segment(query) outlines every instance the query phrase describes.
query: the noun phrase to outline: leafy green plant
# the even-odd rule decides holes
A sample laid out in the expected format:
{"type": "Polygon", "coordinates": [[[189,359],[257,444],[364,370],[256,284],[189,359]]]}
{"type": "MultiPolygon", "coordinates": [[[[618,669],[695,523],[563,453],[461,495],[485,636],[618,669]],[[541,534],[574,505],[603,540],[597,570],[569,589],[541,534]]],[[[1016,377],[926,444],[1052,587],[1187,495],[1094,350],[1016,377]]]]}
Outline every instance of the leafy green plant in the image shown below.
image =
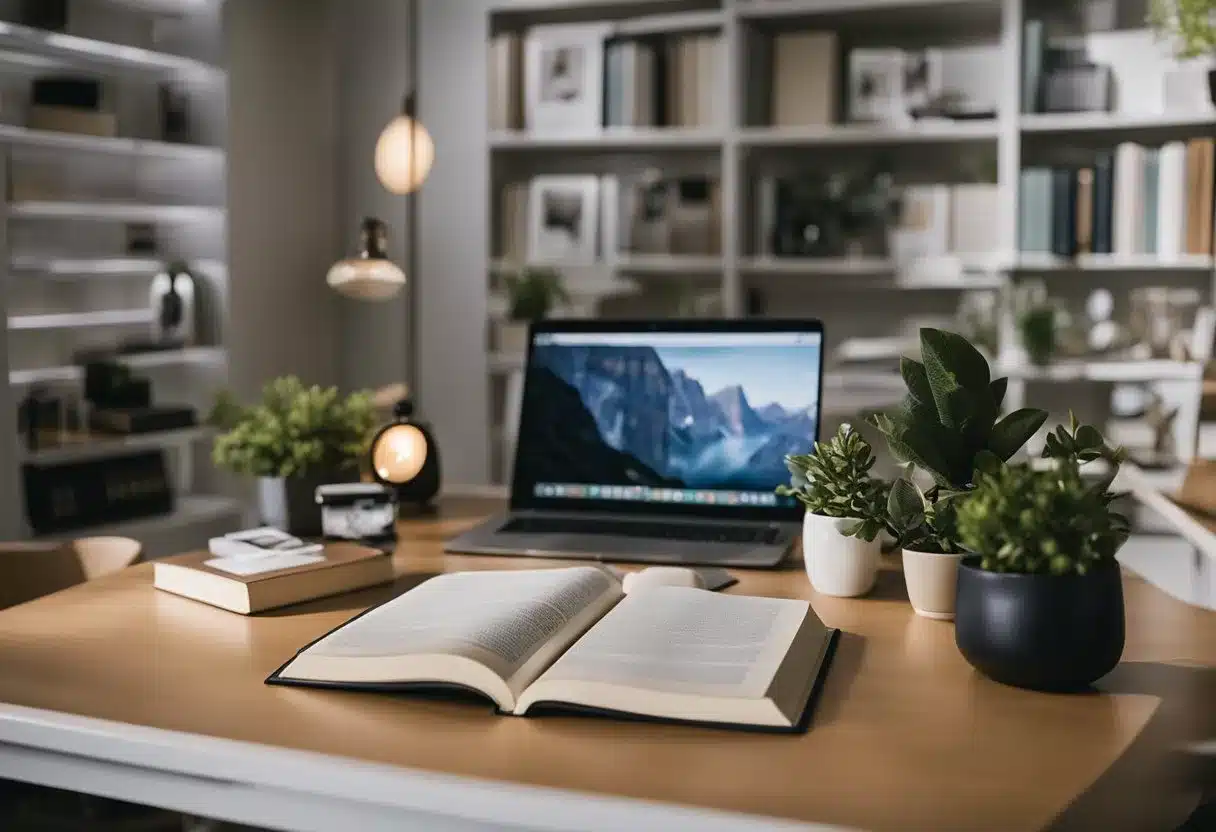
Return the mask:
{"type": "Polygon", "coordinates": [[[272,381],[264,388],[261,401],[251,406],[243,406],[229,393],[220,393],[208,421],[222,430],[213,447],[213,459],[216,465],[238,474],[262,477],[295,477],[318,473],[330,473],[357,466],[366,453],[378,421],[371,396],[361,392],[343,398],[336,388],[307,387],[297,378],[289,376],[272,381]]]}
{"type": "Polygon", "coordinates": [[[1018,326],[1022,344],[1031,363],[1037,366],[1047,366],[1057,351],[1058,317],[1056,308],[1048,304],[1034,305],[1022,312],[1018,319],[1018,326]]]}
{"type": "Polygon", "coordinates": [[[511,320],[533,322],[546,318],[557,304],[569,300],[561,273],[554,269],[542,267],[523,268],[517,274],[509,274],[504,278],[509,300],[509,316],[511,320]]]}
{"type": "Polygon", "coordinates": [[[1071,416],[1069,428],[1061,426],[1049,436],[1044,455],[1056,464],[1040,471],[1029,465],[998,466],[980,474],[975,490],[958,503],[957,529],[962,546],[978,555],[983,570],[1026,574],[1083,575],[1095,567],[1112,561],[1129,533],[1128,519],[1110,507],[1118,495],[1109,490],[1124,455],[1123,449],[1110,448],[1094,426],[1080,425],[1071,416]],[[1083,464],[1100,458],[1109,464],[1108,473],[1097,481],[1087,481],[1080,472],[1083,464]]]}
{"type": "Polygon", "coordinates": [[[791,474],[791,485],[778,487],[777,494],[796,497],[813,514],[834,518],[857,519],[857,523],[843,530],[845,535],[872,542],[885,525],[884,507],[887,485],[870,473],[876,461],[870,444],[847,424],[842,426],[829,442],[817,442],[811,454],[786,456],[785,463],[791,474]]]}
{"type": "Polygon", "coordinates": [[[1199,57],[1216,51],[1216,0],[1151,0],[1148,19],[1150,24],[1162,36],[1174,40],[1177,57],[1186,59],[1199,57]]]}
{"type": "Polygon", "coordinates": [[[988,469],[1009,460],[1047,420],[1046,411],[1024,408],[999,417],[1008,379],[992,379],[987,361],[975,347],[958,334],[927,328],[920,330],[922,363],[906,357],[901,360],[901,373],[908,391],[897,410],[873,417],[871,421],[884,436],[896,460],[923,471],[933,479],[933,487],[923,492],[908,475],[895,481],[887,500],[887,524],[900,547],[945,553],[959,552],[954,526],[954,500],[973,486],[977,469],[988,469]]]}

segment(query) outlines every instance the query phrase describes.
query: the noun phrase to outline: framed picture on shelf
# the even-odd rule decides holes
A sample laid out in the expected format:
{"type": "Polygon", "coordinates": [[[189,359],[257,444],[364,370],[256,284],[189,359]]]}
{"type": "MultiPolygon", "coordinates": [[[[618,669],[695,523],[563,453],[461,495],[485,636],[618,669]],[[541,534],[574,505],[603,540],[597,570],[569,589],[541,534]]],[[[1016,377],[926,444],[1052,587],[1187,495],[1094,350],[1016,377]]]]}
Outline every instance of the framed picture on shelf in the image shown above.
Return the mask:
{"type": "MultiPolygon", "coordinates": [[[[882,49],[860,48],[849,52],[848,121],[860,123],[898,123],[907,119],[908,107],[905,101],[905,53],[898,49],[882,49]]],[[[914,66],[911,74],[916,75],[914,66]]]]}
{"type": "Polygon", "coordinates": [[[531,133],[568,135],[577,134],[586,135],[598,132],[602,126],[603,105],[604,43],[610,29],[602,25],[554,25],[533,27],[527,33],[525,47],[525,111],[527,128],[531,133]]]}
{"type": "Polygon", "coordinates": [[[530,261],[538,263],[566,263],[593,264],[596,258],[600,178],[593,175],[551,175],[534,177],[529,197],[528,256],[530,261]]]}

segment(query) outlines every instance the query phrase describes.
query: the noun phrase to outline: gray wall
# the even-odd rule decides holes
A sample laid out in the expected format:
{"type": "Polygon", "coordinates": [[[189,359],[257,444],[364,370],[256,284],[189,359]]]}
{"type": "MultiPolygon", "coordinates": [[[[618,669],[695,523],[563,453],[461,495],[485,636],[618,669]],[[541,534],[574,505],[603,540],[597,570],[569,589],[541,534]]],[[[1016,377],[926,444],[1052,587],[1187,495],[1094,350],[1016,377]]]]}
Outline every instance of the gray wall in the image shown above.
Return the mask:
{"type": "Polygon", "coordinates": [[[338,308],[324,278],[340,247],[337,176],[337,65],[328,0],[241,0],[224,4],[230,78],[228,155],[230,368],[232,386],[240,396],[251,396],[267,379],[290,372],[316,384],[338,383],[338,308]]]}
{"type": "Polygon", "coordinates": [[[489,189],[486,107],[487,0],[420,0],[420,114],[436,145],[436,162],[419,198],[417,302],[419,393],[420,404],[435,430],[443,456],[444,479],[449,483],[476,484],[488,482],[488,391],[484,337],[487,308],[486,278],[489,189]]]}
{"type": "Polygon", "coordinates": [[[339,63],[338,127],[340,132],[339,185],[341,211],[338,220],[341,247],[348,252],[357,248],[359,220],[368,215],[382,219],[389,228],[389,255],[407,271],[407,291],[386,302],[372,303],[335,298],[340,322],[338,368],[341,384],[348,389],[373,388],[409,380],[409,332],[411,296],[416,293],[418,277],[407,266],[406,231],[408,198],[387,193],[376,177],[373,164],[374,147],[383,128],[399,113],[409,80],[407,0],[332,0],[335,9],[343,9],[336,21],[335,39],[339,63]]]}

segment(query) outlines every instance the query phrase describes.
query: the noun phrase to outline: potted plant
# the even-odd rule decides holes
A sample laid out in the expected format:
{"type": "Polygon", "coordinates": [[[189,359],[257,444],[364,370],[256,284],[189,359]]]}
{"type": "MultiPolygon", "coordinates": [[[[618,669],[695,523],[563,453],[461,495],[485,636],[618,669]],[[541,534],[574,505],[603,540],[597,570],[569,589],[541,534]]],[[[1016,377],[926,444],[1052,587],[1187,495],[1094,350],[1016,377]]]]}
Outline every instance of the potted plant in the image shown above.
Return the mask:
{"type": "Polygon", "coordinates": [[[517,355],[527,353],[529,325],[547,317],[558,303],[568,302],[569,297],[565,289],[561,273],[555,269],[546,267],[526,267],[517,273],[505,275],[505,284],[509,303],[507,320],[499,324],[497,336],[497,349],[505,354],[517,355]]]}
{"type": "Polygon", "coordinates": [[[296,377],[283,377],[270,382],[263,390],[261,401],[249,407],[240,405],[230,394],[221,394],[209,420],[223,431],[215,440],[212,457],[217,466],[235,473],[258,478],[258,505],[263,522],[299,536],[320,535],[320,509],[315,500],[315,489],[320,484],[358,480],[360,462],[365,458],[377,421],[373,400],[366,392],[343,397],[336,388],[307,387],[296,377]]]}
{"type": "Polygon", "coordinates": [[[842,597],[854,597],[866,594],[875,584],[882,542],[877,538],[884,525],[887,484],[869,474],[875,462],[871,446],[846,423],[829,442],[817,442],[812,454],[787,456],[785,461],[791,475],[791,485],[778,487],[778,494],[796,497],[806,507],[803,529],[803,554],[806,571],[813,587],[823,594],[842,597]]]}
{"type": "Polygon", "coordinates": [[[893,482],[888,498],[886,523],[902,553],[904,574],[910,600],[917,614],[947,620],[954,617],[957,564],[963,553],[957,537],[955,501],[973,486],[976,469],[987,460],[1006,461],[1021,449],[1046,420],[1046,412],[1027,408],[1000,416],[1008,379],[991,379],[989,365],[981,353],[961,335],[925,327],[920,332],[922,363],[909,358],[901,359],[901,372],[908,392],[895,412],[873,416],[871,422],[884,434],[893,457],[909,466],[909,473],[893,482]],[[933,482],[925,491],[911,477],[917,468],[933,482]]]}
{"type": "MultiPolygon", "coordinates": [[[[1176,54],[1179,59],[1189,59],[1207,56],[1216,51],[1216,0],[1152,0],[1149,9],[1149,22],[1161,35],[1174,41],[1176,54]]],[[[1216,69],[1209,67],[1207,75],[1209,98],[1216,105],[1216,69]]]]}
{"type": "Polygon", "coordinates": [[[1128,520],[1111,508],[1116,496],[1109,489],[1125,453],[1107,446],[1095,427],[1077,424],[1075,419],[1049,436],[1044,454],[1053,464],[1039,471],[1027,464],[994,466],[979,475],[976,489],[958,504],[958,539],[969,552],[959,567],[956,644],[966,659],[986,676],[1005,684],[1039,690],[1069,691],[1086,687],[1116,667],[1124,647],[1124,613],[1121,577],[1115,554],[1128,536],[1128,520]],[[1107,462],[1107,473],[1095,482],[1082,477],[1082,463],[1098,459],[1107,462]]]}
{"type": "Polygon", "coordinates": [[[1050,363],[1057,350],[1058,316],[1056,308],[1049,303],[1035,304],[1022,311],[1018,318],[1018,327],[1022,345],[1030,362],[1036,366],[1045,366],[1050,363]]]}

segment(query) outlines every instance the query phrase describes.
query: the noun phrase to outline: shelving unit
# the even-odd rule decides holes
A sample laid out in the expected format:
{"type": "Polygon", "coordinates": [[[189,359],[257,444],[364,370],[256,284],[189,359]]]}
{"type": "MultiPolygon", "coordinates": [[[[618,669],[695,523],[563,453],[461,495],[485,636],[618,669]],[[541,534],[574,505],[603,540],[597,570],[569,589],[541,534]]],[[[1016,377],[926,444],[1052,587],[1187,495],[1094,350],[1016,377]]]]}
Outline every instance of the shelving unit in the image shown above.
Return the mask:
{"type": "MultiPolygon", "coordinates": [[[[712,175],[719,183],[722,210],[721,255],[710,258],[620,257],[601,266],[612,278],[655,278],[718,290],[726,315],[774,314],[815,316],[826,320],[830,362],[850,360],[833,351],[850,340],[904,337],[913,321],[949,322],[964,291],[1002,291],[1029,277],[1041,277],[1071,294],[1105,286],[1118,293],[1138,284],[1200,286],[1207,304],[1216,296],[1216,264],[1210,256],[1083,255],[1073,259],[1018,253],[1018,191],[1021,168],[1054,153],[1077,159],[1128,140],[1150,145],[1216,134],[1216,109],[1131,113],[1022,113],[1020,95],[1023,23],[1030,16],[1059,5],[1017,0],[690,0],[686,2],[503,1],[490,8],[488,31],[525,30],[530,26],[569,20],[609,22],[618,35],[704,30],[721,32],[725,106],[721,129],[608,130],[577,136],[532,135],[526,131],[491,134],[486,141],[493,184],[542,173],[632,173],[652,169],[712,175]],[[975,181],[977,168],[997,186],[1001,210],[992,219],[998,242],[980,257],[966,257],[956,269],[905,268],[883,257],[809,259],[762,257],[756,244],[756,181],[775,172],[821,167],[840,169],[877,163],[890,165],[899,181],[915,184],[975,181]],[[994,46],[999,65],[988,82],[998,109],[995,118],[920,121],[905,125],[853,124],[795,127],[769,125],[757,118],[752,101],[768,96],[763,63],[769,60],[766,43],[775,33],[793,30],[838,30],[842,52],[851,47],[994,46]]],[[[1063,414],[1074,388],[1134,382],[1192,385],[1203,375],[1198,363],[1109,361],[1065,362],[1044,370],[1030,366],[1018,350],[1008,350],[1013,322],[1008,311],[1001,323],[1002,351],[996,364],[1012,378],[1006,404],[1014,407],[1046,392],[1051,402],[1031,401],[1063,414]]],[[[520,359],[491,353],[486,361],[494,400],[509,386],[520,359]]],[[[824,389],[825,414],[847,419],[853,404],[845,387],[824,389]]],[[[894,372],[899,351],[870,360],[894,372]]],[[[495,189],[489,211],[494,229],[499,209],[495,189]]],[[[500,424],[503,416],[490,413],[486,426],[500,424]]],[[[1135,26],[1125,13],[1119,26],[1135,26]]]]}
{"type": "MultiPolygon", "coordinates": [[[[155,402],[189,404],[204,418],[214,395],[226,383],[227,353],[223,343],[227,290],[225,204],[227,73],[207,56],[222,56],[221,0],[71,0],[67,32],[43,32],[10,19],[0,20],[0,83],[8,101],[23,102],[31,79],[66,74],[102,81],[104,106],[115,114],[118,134],[101,136],[27,127],[20,109],[7,108],[0,129],[4,194],[0,257],[9,272],[0,301],[8,326],[6,408],[15,409],[32,388],[46,388],[71,400],[79,395],[84,372],[74,361],[77,354],[149,339],[159,314],[150,301],[151,280],[172,260],[186,260],[195,278],[195,338],[185,347],[115,354],[115,359],[152,379],[155,402]],[[186,136],[173,142],[162,138],[158,86],[168,83],[186,102],[186,136]],[[149,226],[155,251],[133,247],[131,226],[149,226]]],[[[202,426],[127,436],[81,435],[68,430],[58,445],[31,450],[17,442],[17,463],[55,464],[155,448],[165,451],[178,505],[172,514],[68,535],[112,533],[136,536],[152,556],[199,546],[216,533],[235,528],[242,522],[240,505],[221,495],[208,458],[212,429],[202,426]]]]}

